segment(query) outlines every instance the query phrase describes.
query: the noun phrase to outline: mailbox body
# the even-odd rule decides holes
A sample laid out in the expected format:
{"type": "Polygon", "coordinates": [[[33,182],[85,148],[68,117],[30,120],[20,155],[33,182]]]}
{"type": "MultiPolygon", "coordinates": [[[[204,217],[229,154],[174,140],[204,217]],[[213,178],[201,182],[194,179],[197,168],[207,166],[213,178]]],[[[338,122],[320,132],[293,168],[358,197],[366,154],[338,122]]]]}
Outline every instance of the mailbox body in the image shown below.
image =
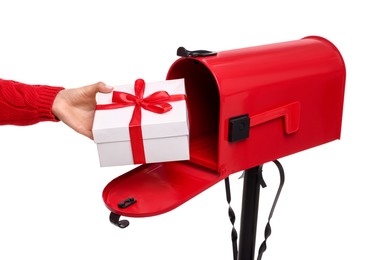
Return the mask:
{"type": "Polygon", "coordinates": [[[143,217],[156,215],[172,210],[233,173],[251,168],[340,138],[345,84],[345,65],[340,53],[332,43],[321,37],[311,36],[299,40],[233,50],[219,52],[215,55],[203,57],[182,57],[174,62],[168,72],[167,79],[185,79],[190,125],[190,161],[158,163],[142,165],[114,179],[104,189],[103,198],[107,207],[116,214],[135,217],[143,217]],[[119,208],[117,203],[133,196],[137,202],[126,208],[119,208]]]}
{"type": "Polygon", "coordinates": [[[332,43],[320,37],[307,37],[300,40],[220,52],[213,56],[181,58],[172,65],[167,76],[168,79],[185,78],[191,122],[191,161],[217,171],[221,174],[225,175],[256,166],[300,151],[326,143],[340,138],[345,82],[345,65],[340,53],[332,43]],[[237,141],[229,141],[230,119],[247,114],[251,121],[248,137],[237,141]]]}

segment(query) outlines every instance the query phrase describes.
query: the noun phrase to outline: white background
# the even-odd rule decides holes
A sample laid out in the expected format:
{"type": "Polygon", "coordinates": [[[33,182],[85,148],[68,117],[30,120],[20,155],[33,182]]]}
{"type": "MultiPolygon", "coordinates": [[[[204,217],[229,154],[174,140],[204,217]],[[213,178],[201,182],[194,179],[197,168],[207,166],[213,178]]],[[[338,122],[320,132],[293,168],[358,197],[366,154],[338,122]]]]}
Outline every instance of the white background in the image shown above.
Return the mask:
{"type": "MultiPolygon", "coordinates": [[[[304,0],[198,1],[154,1],[78,0],[54,1],[0,0],[0,77],[28,83],[56,85],[70,88],[102,81],[111,85],[131,83],[140,76],[147,81],[164,80],[170,65],[176,60],[176,47],[183,46],[190,49],[224,50],[299,39],[309,35],[323,36],[333,42],[342,53],[347,67],[347,78],[342,136],[340,140],[281,159],[286,172],[286,182],[272,221],[273,234],[268,241],[268,249],[262,259],[382,259],[381,245],[382,227],[381,201],[382,197],[380,156],[381,152],[381,75],[382,43],[380,29],[382,23],[381,10],[376,0],[354,1],[334,0],[308,1],[304,0]]],[[[61,123],[43,123],[28,127],[0,126],[0,259],[233,259],[230,237],[231,227],[228,217],[223,181],[175,210],[156,217],[132,219],[128,229],[119,229],[108,222],[109,212],[103,203],[101,193],[107,183],[132,167],[99,168],[95,144],[61,123]]],[[[269,188],[261,190],[258,246],[262,240],[265,222],[278,184],[278,176],[273,165],[265,164],[264,175],[269,188]]],[[[233,205],[237,216],[236,227],[239,231],[242,181],[238,172],[231,177],[233,205]]]]}

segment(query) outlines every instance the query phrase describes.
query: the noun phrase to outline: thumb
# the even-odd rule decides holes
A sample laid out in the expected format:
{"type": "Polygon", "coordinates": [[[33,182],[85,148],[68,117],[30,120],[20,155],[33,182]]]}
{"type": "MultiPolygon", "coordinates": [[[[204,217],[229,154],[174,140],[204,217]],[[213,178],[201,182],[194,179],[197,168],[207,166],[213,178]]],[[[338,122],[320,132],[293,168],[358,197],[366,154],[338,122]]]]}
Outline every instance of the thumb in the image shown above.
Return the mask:
{"type": "Polygon", "coordinates": [[[102,82],[99,82],[97,83],[83,87],[84,91],[92,96],[97,95],[95,94],[99,92],[104,93],[108,93],[112,92],[113,88],[110,86],[109,86],[102,82]]]}
{"type": "Polygon", "coordinates": [[[113,91],[113,87],[102,82],[98,82],[97,84],[96,82],[97,88],[97,92],[105,93],[109,93],[113,91]]]}

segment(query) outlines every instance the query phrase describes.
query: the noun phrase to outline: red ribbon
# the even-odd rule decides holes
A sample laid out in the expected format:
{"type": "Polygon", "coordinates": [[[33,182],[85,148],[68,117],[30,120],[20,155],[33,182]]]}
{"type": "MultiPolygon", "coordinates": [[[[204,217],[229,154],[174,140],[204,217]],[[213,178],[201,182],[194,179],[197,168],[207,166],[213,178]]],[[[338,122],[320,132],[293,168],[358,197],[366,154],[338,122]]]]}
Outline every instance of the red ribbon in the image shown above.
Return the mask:
{"type": "Polygon", "coordinates": [[[166,113],[172,109],[172,107],[168,102],[185,100],[185,95],[181,94],[170,95],[165,91],[158,91],[144,98],[143,97],[145,89],[145,83],[143,79],[136,79],[134,87],[135,95],[124,92],[114,91],[111,104],[105,104],[97,105],[96,110],[103,110],[116,109],[130,106],[134,106],[134,109],[131,120],[129,124],[129,128],[130,138],[134,162],[134,164],[142,164],[146,163],[141,125],[141,117],[142,119],[141,108],[142,108],[155,113],[160,114],[166,113]]]}

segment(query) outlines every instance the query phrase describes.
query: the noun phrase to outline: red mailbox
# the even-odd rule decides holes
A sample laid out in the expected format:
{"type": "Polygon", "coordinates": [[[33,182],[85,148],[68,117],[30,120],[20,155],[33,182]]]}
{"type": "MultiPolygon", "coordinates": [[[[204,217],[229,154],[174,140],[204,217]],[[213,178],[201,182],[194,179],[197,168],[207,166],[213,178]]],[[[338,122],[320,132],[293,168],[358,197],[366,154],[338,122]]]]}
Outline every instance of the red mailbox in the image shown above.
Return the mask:
{"type": "Polygon", "coordinates": [[[216,53],[204,51],[190,51],[180,48],[177,54],[183,56],[175,61],[168,71],[167,79],[184,78],[189,109],[190,127],[190,154],[192,158],[188,161],[159,163],[142,165],[124,174],[110,182],[104,189],[103,198],[107,207],[115,214],[133,217],[143,217],[155,215],[170,211],[233,173],[251,168],[340,138],[345,84],[345,65],[340,53],[334,45],[324,38],[313,36],[299,40],[226,51],[216,53]]]}

